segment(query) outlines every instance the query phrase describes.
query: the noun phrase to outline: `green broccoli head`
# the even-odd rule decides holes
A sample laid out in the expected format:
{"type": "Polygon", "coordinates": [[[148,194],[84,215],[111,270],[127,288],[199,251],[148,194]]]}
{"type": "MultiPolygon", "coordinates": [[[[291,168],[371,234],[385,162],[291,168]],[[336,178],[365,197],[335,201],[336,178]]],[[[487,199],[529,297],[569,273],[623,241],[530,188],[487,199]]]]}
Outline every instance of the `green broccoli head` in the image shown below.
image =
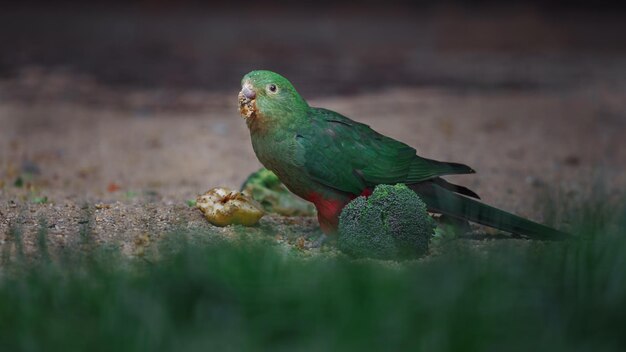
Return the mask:
{"type": "Polygon", "coordinates": [[[338,245],[340,250],[352,256],[359,257],[367,257],[380,259],[415,258],[425,253],[428,249],[428,244],[437,224],[428,213],[425,203],[411,190],[404,183],[396,185],[378,185],[368,198],[362,196],[353,200],[345,207],[340,215],[338,245]]]}

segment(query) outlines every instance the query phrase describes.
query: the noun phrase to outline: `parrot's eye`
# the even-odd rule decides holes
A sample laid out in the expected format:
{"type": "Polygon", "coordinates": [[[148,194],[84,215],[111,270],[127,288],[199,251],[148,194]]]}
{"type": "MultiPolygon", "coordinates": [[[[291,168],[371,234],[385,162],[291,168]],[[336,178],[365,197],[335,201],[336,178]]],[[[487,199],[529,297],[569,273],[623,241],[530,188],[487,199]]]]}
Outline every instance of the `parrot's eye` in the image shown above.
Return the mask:
{"type": "Polygon", "coordinates": [[[276,93],[278,89],[276,85],[274,84],[269,84],[267,87],[268,91],[272,93],[276,93]]]}

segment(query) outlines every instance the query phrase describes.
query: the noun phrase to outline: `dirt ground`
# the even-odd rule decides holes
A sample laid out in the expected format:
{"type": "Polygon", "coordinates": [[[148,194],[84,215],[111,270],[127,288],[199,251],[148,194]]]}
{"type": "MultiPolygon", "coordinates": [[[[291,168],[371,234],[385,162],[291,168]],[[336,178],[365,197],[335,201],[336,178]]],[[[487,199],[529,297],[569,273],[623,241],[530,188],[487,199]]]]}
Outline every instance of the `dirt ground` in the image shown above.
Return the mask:
{"type": "MultiPolygon", "coordinates": [[[[160,86],[110,83],[105,77],[78,64],[79,69],[34,64],[15,60],[0,80],[0,243],[5,243],[10,226],[21,225],[27,244],[33,244],[40,220],[46,219],[51,242],[62,245],[74,240],[84,226],[91,226],[98,242],[119,244],[127,253],[134,253],[141,244],[177,228],[212,228],[196,209],[187,207],[186,201],[215,186],[237,188],[250,173],[261,167],[252,150],[246,125],[237,112],[238,75],[231,74],[223,88],[199,81],[188,85],[160,86]]],[[[357,80],[358,69],[334,85],[329,77],[306,80],[316,75],[301,74],[292,79],[297,88],[300,84],[311,105],[329,108],[372,126],[376,130],[414,146],[423,157],[466,163],[476,169],[478,174],[448,178],[475,190],[488,203],[541,222],[546,196],[564,202],[588,196],[599,183],[615,198],[625,195],[626,171],[626,55],[620,52],[594,57],[583,39],[583,53],[567,56],[577,45],[553,56],[544,53],[518,56],[480,54],[493,60],[458,67],[465,55],[463,45],[455,44],[459,55],[426,53],[422,57],[427,66],[415,68],[421,57],[406,58],[404,68],[423,81],[393,79],[401,70],[387,77],[379,72],[372,80],[357,80]],[[522,84],[500,84],[489,77],[522,77],[522,84]],[[385,85],[375,85],[377,76],[385,85]],[[437,76],[436,72],[447,72],[447,76],[437,76]],[[322,88],[329,83],[328,93],[322,88]]],[[[285,218],[271,215],[261,221],[262,226],[274,228],[278,235],[289,231],[315,232],[317,224],[313,218],[285,218]]],[[[258,67],[251,58],[228,68],[239,75],[258,67]]],[[[553,39],[544,38],[540,46],[550,47],[553,39]]],[[[141,63],[131,67],[142,72],[141,63]]],[[[415,45],[429,47],[430,42],[415,45]]]]}

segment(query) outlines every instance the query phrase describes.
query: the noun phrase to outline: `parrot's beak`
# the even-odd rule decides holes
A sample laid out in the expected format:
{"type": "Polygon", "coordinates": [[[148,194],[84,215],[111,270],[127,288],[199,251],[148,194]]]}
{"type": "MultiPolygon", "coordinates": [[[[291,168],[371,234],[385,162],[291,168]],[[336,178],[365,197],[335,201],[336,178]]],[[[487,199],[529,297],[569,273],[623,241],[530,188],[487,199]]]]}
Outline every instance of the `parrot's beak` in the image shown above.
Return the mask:
{"type": "Polygon", "coordinates": [[[239,110],[243,118],[248,119],[255,117],[256,107],[255,101],[256,93],[253,87],[249,82],[245,82],[242,87],[242,89],[239,93],[238,97],[239,105],[239,110]]]}
{"type": "Polygon", "coordinates": [[[244,84],[241,91],[241,94],[243,94],[245,98],[250,99],[250,100],[255,99],[256,95],[256,93],[253,89],[251,85],[247,84],[244,84]]]}

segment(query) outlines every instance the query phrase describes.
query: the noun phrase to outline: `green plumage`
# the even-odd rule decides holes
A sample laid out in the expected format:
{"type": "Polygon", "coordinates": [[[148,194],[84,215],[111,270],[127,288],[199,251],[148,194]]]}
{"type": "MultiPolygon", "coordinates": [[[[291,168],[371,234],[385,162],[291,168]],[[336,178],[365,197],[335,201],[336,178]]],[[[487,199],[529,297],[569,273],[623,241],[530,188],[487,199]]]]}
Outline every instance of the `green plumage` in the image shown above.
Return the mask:
{"type": "Polygon", "coordinates": [[[520,235],[524,235],[540,239],[566,239],[569,235],[560,231],[551,228],[531,221],[464,196],[447,190],[432,182],[423,182],[409,186],[416,192],[428,206],[430,210],[448,215],[456,218],[469,220],[477,223],[520,235]]]}
{"type": "Polygon", "coordinates": [[[338,190],[355,194],[359,194],[365,189],[379,184],[416,183],[444,175],[473,173],[474,171],[466,165],[440,162],[416,156],[416,150],[403,143],[378,133],[365,124],[359,123],[330,110],[318,108],[310,108],[307,122],[299,130],[296,138],[303,166],[315,181],[338,190]]]}
{"type": "Polygon", "coordinates": [[[475,193],[464,187],[451,184],[439,177],[446,175],[475,173],[473,169],[461,164],[435,161],[418,156],[415,149],[403,143],[378,133],[366,125],[352,120],[338,113],[326,109],[310,107],[286,78],[269,71],[254,71],[243,77],[240,98],[240,107],[250,129],[253,147],[257,156],[264,166],[273,171],[291,191],[316,205],[321,227],[327,232],[335,232],[342,207],[356,196],[370,192],[376,185],[404,183],[421,196],[431,210],[497,228],[509,232],[541,238],[561,238],[567,236],[558,231],[486,205],[468,197],[477,197],[475,193]],[[254,114],[246,114],[247,109],[252,109],[254,114]]]}

